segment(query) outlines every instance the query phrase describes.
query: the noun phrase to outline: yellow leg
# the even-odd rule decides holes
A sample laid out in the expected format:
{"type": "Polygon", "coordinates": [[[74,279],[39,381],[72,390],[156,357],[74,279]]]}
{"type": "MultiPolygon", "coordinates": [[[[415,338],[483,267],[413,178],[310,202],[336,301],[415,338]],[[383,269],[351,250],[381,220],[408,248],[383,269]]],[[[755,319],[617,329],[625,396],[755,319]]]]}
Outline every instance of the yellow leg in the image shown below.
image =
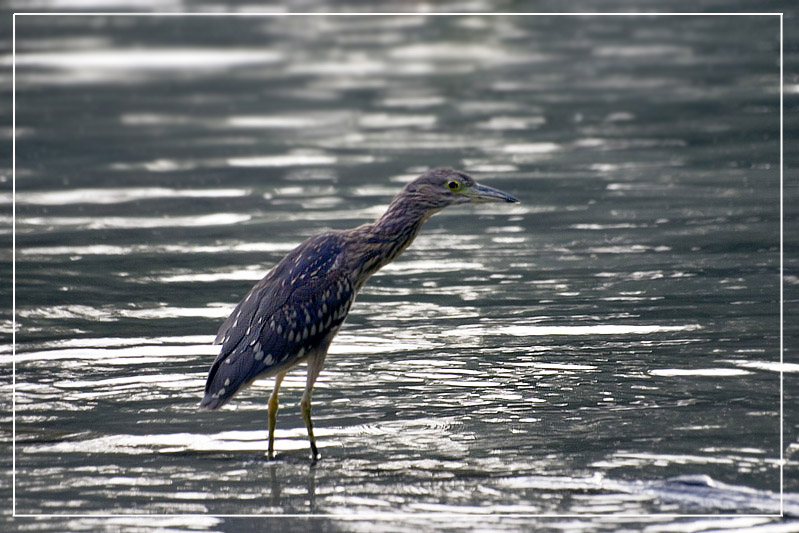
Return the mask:
{"type": "Polygon", "coordinates": [[[317,461],[319,456],[313,431],[313,426],[311,418],[311,393],[310,389],[306,389],[300,403],[301,413],[306,426],[311,449],[311,458],[314,463],[317,461]]]}
{"type": "Polygon", "coordinates": [[[268,401],[268,459],[274,459],[274,434],[276,423],[276,417],[279,403],[278,400],[278,391],[286,372],[284,372],[277,375],[275,379],[275,383],[273,391],[268,401]]]}
{"type": "Polygon", "coordinates": [[[306,386],[300,402],[301,413],[306,426],[311,449],[311,457],[312,463],[316,463],[319,457],[316,441],[313,432],[313,426],[311,418],[311,397],[314,384],[322,368],[326,354],[326,345],[324,349],[309,357],[307,361],[307,373],[306,386]]]}

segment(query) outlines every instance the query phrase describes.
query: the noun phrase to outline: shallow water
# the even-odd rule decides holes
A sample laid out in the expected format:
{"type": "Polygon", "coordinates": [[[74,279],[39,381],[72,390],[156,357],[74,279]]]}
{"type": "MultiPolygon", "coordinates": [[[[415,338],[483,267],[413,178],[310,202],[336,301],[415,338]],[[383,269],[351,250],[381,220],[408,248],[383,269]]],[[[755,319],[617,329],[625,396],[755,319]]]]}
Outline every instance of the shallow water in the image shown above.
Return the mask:
{"type": "MultiPolygon", "coordinates": [[[[576,529],[613,527],[612,516],[780,513],[780,372],[794,374],[799,366],[779,363],[779,164],[778,19],[766,17],[584,17],[434,17],[246,18],[23,17],[17,19],[16,304],[16,512],[22,514],[318,515],[383,520],[403,516],[416,531],[449,515],[453,529],[481,519],[485,528],[516,529],[532,520],[518,515],[574,515],[576,529]],[[258,381],[220,412],[199,412],[196,407],[217,348],[210,344],[218,326],[255,281],[300,241],[325,229],[352,227],[377,217],[404,182],[439,164],[457,167],[519,198],[522,204],[452,208],[432,218],[411,248],[366,285],[333,347],[314,394],[314,417],[322,461],[311,469],[298,404],[305,373],[296,369],[285,380],[276,436],[277,462],[264,461],[267,398],[272,380],[258,381]],[[606,514],[610,521],[589,526],[579,515],[606,514]]],[[[222,518],[176,518],[173,526],[214,530],[222,518]]],[[[784,511],[799,514],[796,478],[787,477],[784,511]]],[[[755,526],[769,519],[741,517],[727,526],[755,526]]],[[[94,522],[75,518],[71,528],[91,528],[94,522]]]]}

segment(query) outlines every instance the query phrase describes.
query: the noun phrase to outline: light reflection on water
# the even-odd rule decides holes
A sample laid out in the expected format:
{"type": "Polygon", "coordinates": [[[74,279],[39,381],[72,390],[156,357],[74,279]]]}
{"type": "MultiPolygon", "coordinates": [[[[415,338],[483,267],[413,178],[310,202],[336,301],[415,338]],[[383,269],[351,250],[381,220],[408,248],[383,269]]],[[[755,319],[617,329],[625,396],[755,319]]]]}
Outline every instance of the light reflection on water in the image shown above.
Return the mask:
{"type": "MultiPolygon", "coordinates": [[[[245,189],[235,189],[181,190],[156,187],[146,188],[82,189],[70,191],[33,192],[17,194],[15,198],[18,205],[30,204],[35,205],[61,205],[86,203],[91,204],[116,204],[153,198],[171,198],[180,197],[197,198],[208,197],[212,198],[245,196],[250,193],[245,189]]],[[[4,203],[10,203],[11,199],[10,195],[1,197],[4,203]]]]}
{"type": "MultiPolygon", "coordinates": [[[[23,226],[43,226],[51,229],[69,226],[76,226],[80,229],[92,230],[109,229],[140,228],[211,226],[236,224],[248,221],[251,216],[232,213],[214,213],[201,216],[188,217],[157,217],[153,218],[141,217],[32,217],[24,219],[23,226]]],[[[22,227],[20,231],[31,231],[22,227]]]]}
{"type": "MultiPolygon", "coordinates": [[[[778,361],[776,169],[773,129],[776,113],[771,55],[741,39],[737,22],[717,16],[710,30],[698,19],[646,18],[655,32],[642,41],[644,22],[609,18],[601,36],[583,21],[471,17],[239,19],[238,26],[196,20],[156,46],[129,47],[153,29],[95,27],[87,39],[79,21],[45,41],[34,17],[18,28],[17,297],[17,510],[25,511],[270,514],[309,513],[367,516],[409,511],[408,531],[430,530],[440,512],[453,514],[446,526],[469,528],[468,516],[479,515],[485,530],[525,529],[531,519],[501,522],[485,513],[589,513],[776,512],[779,473],[778,376],[799,367],[778,361]],[[451,209],[433,217],[409,251],[368,283],[333,346],[316,390],[314,415],[323,461],[309,469],[303,425],[296,406],[304,386],[303,372],[291,372],[283,385],[277,433],[278,462],[264,462],[266,408],[272,380],[257,381],[220,412],[197,412],[207,370],[218,349],[209,342],[238,299],[287,251],[319,230],[350,227],[376,218],[399,187],[432,165],[459,166],[522,199],[522,205],[451,209]],[[728,34],[739,53],[735,63],[723,52],[728,34]],[[210,34],[226,45],[199,47],[210,34]],[[264,44],[254,49],[241,27],[264,44]],[[623,45],[610,35],[631,35],[623,45]],[[698,40],[682,45],[687,31],[698,40]]],[[[617,529],[619,521],[593,524],[573,517],[559,527],[572,530],[617,529]]],[[[215,529],[218,518],[173,519],[174,528],[215,529]]],[[[350,521],[351,529],[396,531],[386,524],[350,521]]],[[[713,525],[756,526],[759,519],[737,518],[713,525]]],[[[69,529],[92,529],[88,518],[67,523],[69,529]]],[[[788,493],[788,509],[797,514],[797,496],[788,493]]],[[[1,348],[0,362],[10,364],[10,348],[1,348]]],[[[745,31],[774,33],[765,23],[745,31]]]]}
{"type": "Polygon", "coordinates": [[[221,68],[245,64],[277,62],[282,59],[281,55],[272,51],[261,49],[240,50],[234,49],[221,50],[212,48],[178,49],[172,47],[161,49],[151,47],[146,49],[114,49],[68,52],[70,51],[20,53],[16,55],[16,65],[22,67],[36,66],[78,70],[93,69],[116,71],[176,69],[198,70],[209,70],[216,73],[221,68]]]}

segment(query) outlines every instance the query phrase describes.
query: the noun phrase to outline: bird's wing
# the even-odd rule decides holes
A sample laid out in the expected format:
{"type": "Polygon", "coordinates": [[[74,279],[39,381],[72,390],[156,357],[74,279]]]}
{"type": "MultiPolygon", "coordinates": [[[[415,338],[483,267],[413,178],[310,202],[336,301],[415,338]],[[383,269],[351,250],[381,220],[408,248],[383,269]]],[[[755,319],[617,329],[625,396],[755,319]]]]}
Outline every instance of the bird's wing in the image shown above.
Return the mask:
{"type": "Polygon", "coordinates": [[[244,385],[264,374],[273,374],[286,369],[298,362],[337,330],[343,322],[354,299],[355,293],[351,279],[341,266],[343,241],[335,232],[311,238],[286,256],[270,273],[254,286],[221,327],[215,342],[223,344],[221,350],[210,370],[201,407],[214,409],[225,403],[244,385]]]}

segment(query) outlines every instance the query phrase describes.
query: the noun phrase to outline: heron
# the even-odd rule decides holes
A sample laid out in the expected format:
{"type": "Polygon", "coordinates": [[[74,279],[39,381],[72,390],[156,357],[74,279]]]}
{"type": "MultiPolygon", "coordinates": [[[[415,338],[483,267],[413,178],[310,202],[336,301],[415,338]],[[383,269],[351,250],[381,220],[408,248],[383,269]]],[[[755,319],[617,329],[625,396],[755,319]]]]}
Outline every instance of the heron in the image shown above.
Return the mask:
{"type": "Polygon", "coordinates": [[[426,172],[406,185],[396,196],[380,219],[348,230],[333,230],[311,237],[290,252],[252,288],[221,326],[214,342],[222,346],[209,371],[200,408],[216,410],[257,378],[275,377],[274,387],[267,403],[268,425],[268,459],[274,459],[274,433],[279,402],[278,391],[287,372],[301,363],[307,363],[306,385],[300,401],[300,408],[310,444],[312,464],[319,458],[311,416],[311,395],[331,343],[343,324],[359,290],[374,273],[400,255],[413,241],[426,221],[434,214],[449,206],[469,203],[494,202],[517,203],[517,199],[502,191],[476,183],[467,173],[449,168],[436,168],[426,172]]]}

